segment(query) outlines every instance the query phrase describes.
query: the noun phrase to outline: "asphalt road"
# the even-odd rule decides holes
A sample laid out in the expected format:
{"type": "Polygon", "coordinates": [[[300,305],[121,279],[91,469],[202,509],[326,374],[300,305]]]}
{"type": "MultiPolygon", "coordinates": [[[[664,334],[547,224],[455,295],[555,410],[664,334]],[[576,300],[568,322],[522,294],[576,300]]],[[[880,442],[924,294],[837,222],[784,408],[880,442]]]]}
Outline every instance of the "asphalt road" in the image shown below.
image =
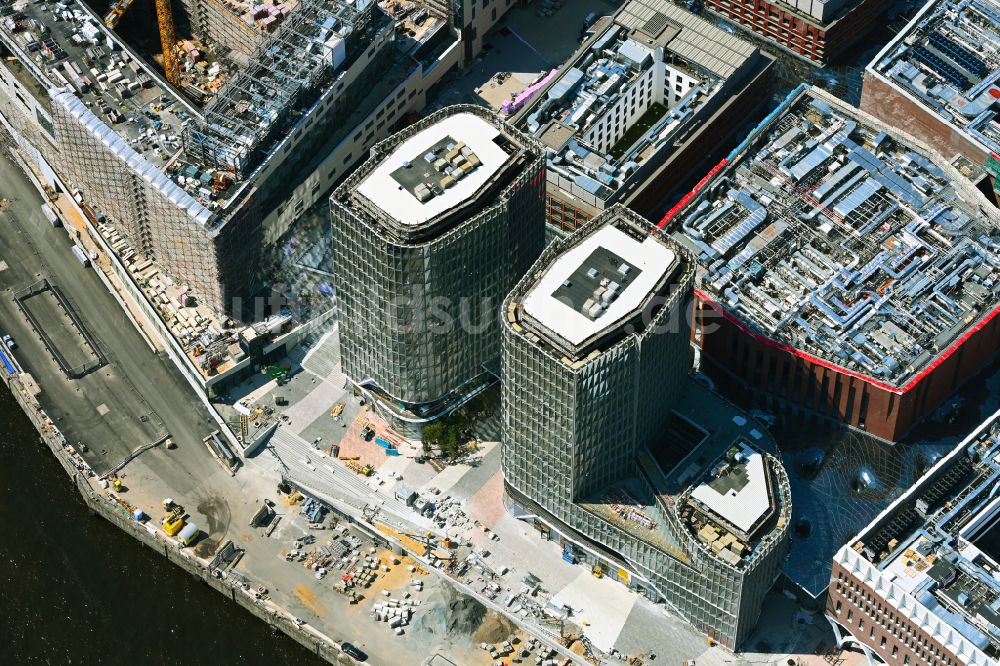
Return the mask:
{"type": "MultiPolygon", "coordinates": [[[[14,200],[0,214],[0,333],[13,335],[19,346],[13,354],[43,390],[38,400],[70,442],[88,447],[84,457],[99,474],[115,466],[133,450],[168,433],[185,451],[185,462],[193,468],[216,465],[201,440],[218,427],[168,357],[151,350],[94,270],[82,266],[71,253],[71,242],[64,229],[51,227],[41,211],[42,198],[22,171],[5,155],[0,153],[0,196],[14,200]],[[67,379],[14,302],[12,293],[44,278],[59,288],[108,360],[105,366],[78,379],[67,379]]],[[[61,313],[51,312],[44,321],[59,321],[61,313]]]]}

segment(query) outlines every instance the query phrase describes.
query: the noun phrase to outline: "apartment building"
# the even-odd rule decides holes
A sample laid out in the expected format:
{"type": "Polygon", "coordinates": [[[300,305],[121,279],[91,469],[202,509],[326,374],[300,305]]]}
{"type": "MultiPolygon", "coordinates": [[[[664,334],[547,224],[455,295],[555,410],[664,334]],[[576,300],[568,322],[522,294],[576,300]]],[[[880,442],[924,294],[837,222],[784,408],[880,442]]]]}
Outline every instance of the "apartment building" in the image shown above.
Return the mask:
{"type": "Polygon", "coordinates": [[[671,194],[708,166],[714,150],[765,101],[772,59],[749,43],[725,32],[667,0],[630,0],[571,57],[549,84],[512,117],[516,126],[539,139],[549,151],[547,209],[549,223],[568,232],[605,209],[619,202],[648,217],[655,217],[671,194]]]}

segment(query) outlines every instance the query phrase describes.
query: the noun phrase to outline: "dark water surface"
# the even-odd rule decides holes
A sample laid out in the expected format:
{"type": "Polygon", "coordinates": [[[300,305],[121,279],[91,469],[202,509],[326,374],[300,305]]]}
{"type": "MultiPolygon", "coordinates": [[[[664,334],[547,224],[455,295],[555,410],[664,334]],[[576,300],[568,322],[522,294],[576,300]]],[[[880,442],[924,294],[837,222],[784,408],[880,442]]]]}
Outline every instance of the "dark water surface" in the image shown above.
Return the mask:
{"type": "Polygon", "coordinates": [[[256,664],[310,666],[324,663],[289,638],[273,634],[264,623],[102,519],[90,513],[62,469],[6,388],[0,386],[0,664],[118,664],[122,666],[200,664],[256,664]]]}

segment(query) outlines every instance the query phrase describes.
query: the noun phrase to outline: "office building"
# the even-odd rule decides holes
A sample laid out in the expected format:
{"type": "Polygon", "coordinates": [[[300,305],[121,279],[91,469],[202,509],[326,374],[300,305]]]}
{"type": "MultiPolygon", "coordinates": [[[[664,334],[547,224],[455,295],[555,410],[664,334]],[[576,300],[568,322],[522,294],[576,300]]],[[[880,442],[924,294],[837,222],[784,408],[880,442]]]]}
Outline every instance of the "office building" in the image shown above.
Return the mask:
{"type": "Polygon", "coordinates": [[[667,0],[629,0],[588,39],[542,90],[512,116],[515,126],[540,139],[548,152],[547,177],[547,211],[549,222],[567,232],[616,203],[623,203],[648,218],[657,215],[670,195],[710,164],[713,151],[766,101],[772,59],[749,43],[733,36],[667,0]]]}
{"type": "Polygon", "coordinates": [[[807,411],[866,431],[885,440],[897,441],[989,360],[998,348],[1000,297],[1000,215],[974,187],[928,147],[821,91],[801,86],[660,223],[696,255],[700,267],[696,287],[699,299],[696,335],[706,370],[738,379],[773,410],[807,411]]]}
{"type": "Polygon", "coordinates": [[[551,244],[510,295],[504,307],[502,375],[502,465],[511,512],[534,525],[544,537],[560,540],[566,560],[584,563],[664,604],[729,649],[738,646],[754,627],[764,596],[775,580],[787,550],[787,530],[791,507],[788,482],[780,462],[767,451],[773,443],[737,410],[688,377],[692,361],[689,320],[695,264],[687,252],[665,237],[653,234],[653,226],[628,209],[618,205],[589,221],[566,239],[551,244]]]}
{"type": "Polygon", "coordinates": [[[906,27],[889,42],[865,69],[860,108],[889,124],[902,128],[928,144],[950,161],[958,155],[970,163],[957,165],[974,182],[984,177],[984,166],[992,179],[994,188],[1000,187],[1000,42],[1000,3],[995,0],[932,0],[921,9],[906,27]]]}
{"type": "Polygon", "coordinates": [[[753,32],[789,53],[819,65],[827,64],[870,31],[889,6],[881,0],[704,0],[705,8],[743,28],[753,32]]]}
{"type": "Polygon", "coordinates": [[[1000,657],[1000,525],[995,485],[1000,475],[1000,412],[990,418],[932,467],[918,481],[835,554],[825,613],[834,630],[838,645],[852,644],[862,649],[871,661],[890,664],[969,666],[995,665],[1000,657]]]}
{"type": "Polygon", "coordinates": [[[501,120],[480,107],[456,106],[439,111],[375,146],[369,159],[336,190],[332,200],[335,282],[344,373],[357,385],[370,393],[395,425],[412,431],[427,420],[445,415],[494,381],[500,344],[498,312],[504,297],[540,254],[544,244],[544,156],[538,143],[503,124],[501,120]]]}

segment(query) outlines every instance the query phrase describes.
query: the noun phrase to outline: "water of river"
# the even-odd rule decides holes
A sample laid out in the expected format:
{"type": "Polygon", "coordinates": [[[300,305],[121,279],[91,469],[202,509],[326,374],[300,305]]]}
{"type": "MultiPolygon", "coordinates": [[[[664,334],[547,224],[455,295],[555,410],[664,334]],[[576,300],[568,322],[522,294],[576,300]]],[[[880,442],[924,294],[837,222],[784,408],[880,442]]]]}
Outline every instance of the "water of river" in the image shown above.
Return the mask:
{"type": "Polygon", "coordinates": [[[6,388],[0,387],[0,664],[119,664],[128,665],[255,664],[311,666],[323,663],[291,639],[274,633],[262,622],[111,525],[89,512],[61,467],[41,440],[6,388]]]}

